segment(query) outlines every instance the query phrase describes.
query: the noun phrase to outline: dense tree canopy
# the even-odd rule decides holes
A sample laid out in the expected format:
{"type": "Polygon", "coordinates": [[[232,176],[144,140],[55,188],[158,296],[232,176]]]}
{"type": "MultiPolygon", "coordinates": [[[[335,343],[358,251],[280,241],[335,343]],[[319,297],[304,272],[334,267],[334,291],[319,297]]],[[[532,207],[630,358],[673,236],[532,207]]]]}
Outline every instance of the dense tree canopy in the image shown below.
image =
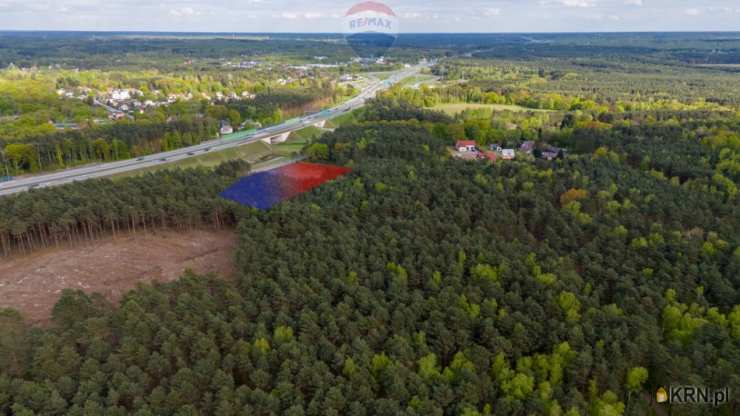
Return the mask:
{"type": "MultiPolygon", "coordinates": [[[[97,180],[0,199],[0,242],[4,256],[105,235],[163,227],[234,226],[239,236],[234,279],[188,274],[174,283],[139,286],[114,306],[99,295],[66,290],[60,297],[49,328],[30,328],[17,311],[0,310],[0,415],[490,415],[715,415],[731,415],[738,405],[660,407],[651,400],[659,386],[696,385],[740,390],[740,150],[739,84],[732,69],[685,67],[690,63],[734,62],[736,41],[711,35],[616,35],[537,35],[540,43],[502,35],[418,35],[398,38],[402,48],[428,47],[431,55],[469,52],[470,57],[443,60],[433,69],[443,85],[391,89],[340,127],[305,145],[304,154],[313,161],[351,166],[353,173],[266,211],[240,207],[217,194],[249,169],[241,162],[230,162],[215,169],[171,170],[123,180],[97,180]],[[450,146],[460,138],[518,148],[525,140],[533,143],[533,153],[519,152],[512,161],[467,161],[451,158],[450,146]],[[428,109],[441,103],[476,105],[451,116],[428,109]],[[562,147],[552,161],[537,157],[552,146],[562,147]],[[676,49],[678,39],[692,47],[676,49]]],[[[218,120],[279,119],[286,105],[298,113],[337,92],[318,82],[301,92],[264,85],[253,100],[205,107],[197,102],[175,104],[160,116],[77,132],[40,133],[39,140],[6,140],[5,154],[15,170],[30,171],[98,158],[130,156],[186,144],[196,131],[212,133],[218,120]]],[[[288,41],[279,36],[264,43],[252,40],[154,40],[146,45],[122,38],[110,42],[128,53],[126,64],[162,53],[160,65],[172,68],[186,56],[216,60],[219,53],[237,56],[243,46],[262,51],[288,41]]],[[[71,62],[97,67],[111,53],[105,48],[86,56],[67,39],[71,62]]],[[[302,39],[289,47],[292,54],[326,51],[332,35],[317,35],[320,45],[302,39]]],[[[0,52],[0,60],[46,61],[10,46],[0,52]]],[[[175,90],[194,78],[184,75],[152,83],[175,90]]],[[[227,73],[203,84],[234,87],[227,73]]]]}
{"type": "MultiPolygon", "coordinates": [[[[173,284],[142,288],[130,293],[116,310],[96,297],[67,291],[54,311],[54,328],[29,331],[14,312],[3,314],[3,352],[0,409],[4,413],[135,414],[283,414],[300,415],[351,414],[644,414],[651,405],[645,399],[658,385],[688,383],[739,388],[737,351],[740,342],[738,197],[687,182],[665,180],[642,164],[626,164],[620,149],[586,151],[555,162],[515,162],[495,164],[449,160],[445,146],[452,141],[441,123],[402,121],[351,124],[319,139],[328,151],[318,157],[354,166],[352,175],[267,212],[241,211],[238,277],[232,282],[190,275],[173,284]]],[[[708,145],[678,153],[688,158],[715,151],[708,145]]],[[[694,415],[697,408],[683,408],[673,413],[694,415]]]]}

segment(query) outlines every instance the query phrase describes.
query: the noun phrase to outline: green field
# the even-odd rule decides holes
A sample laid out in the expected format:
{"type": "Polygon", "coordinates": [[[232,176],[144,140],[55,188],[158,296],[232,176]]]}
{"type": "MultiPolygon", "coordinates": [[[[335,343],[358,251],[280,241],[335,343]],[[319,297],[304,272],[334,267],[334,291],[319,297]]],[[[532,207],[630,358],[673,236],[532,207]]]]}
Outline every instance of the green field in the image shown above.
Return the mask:
{"type": "Polygon", "coordinates": [[[323,134],[323,130],[314,126],[310,126],[303,129],[295,131],[292,133],[286,142],[271,146],[275,155],[288,156],[301,152],[305,144],[317,138],[323,134]]]}
{"type": "Polygon", "coordinates": [[[349,124],[357,121],[359,115],[363,108],[360,108],[341,115],[331,119],[326,122],[326,128],[336,128],[341,126],[345,124],[349,124]]]}
{"type": "Polygon", "coordinates": [[[483,109],[489,109],[493,111],[501,111],[524,112],[530,111],[535,112],[549,112],[553,110],[532,109],[516,105],[492,104],[461,103],[453,103],[451,104],[439,104],[431,108],[431,109],[443,112],[452,115],[458,114],[466,110],[483,109]]]}
{"type": "Polygon", "coordinates": [[[418,87],[422,85],[430,85],[439,84],[439,77],[434,75],[426,74],[417,75],[405,78],[399,85],[412,87],[410,86],[418,87]]]}

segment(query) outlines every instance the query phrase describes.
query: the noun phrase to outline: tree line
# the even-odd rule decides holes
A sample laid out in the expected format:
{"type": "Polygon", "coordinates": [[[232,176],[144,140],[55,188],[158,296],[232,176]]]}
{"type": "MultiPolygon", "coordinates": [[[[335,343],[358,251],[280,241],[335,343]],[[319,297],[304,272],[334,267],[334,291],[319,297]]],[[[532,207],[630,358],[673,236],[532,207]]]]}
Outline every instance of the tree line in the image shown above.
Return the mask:
{"type": "Polygon", "coordinates": [[[16,195],[0,198],[0,247],[3,256],[31,251],[42,248],[63,244],[94,240],[102,236],[142,232],[153,229],[166,228],[187,229],[204,226],[222,227],[235,224],[238,207],[217,195],[239,177],[249,172],[249,165],[241,161],[225,162],[215,169],[173,169],[119,180],[99,179],[65,185],[55,188],[33,190],[16,195]]]}
{"type": "Polygon", "coordinates": [[[66,130],[42,135],[19,142],[0,139],[0,172],[12,174],[34,173],[46,170],[66,168],[86,163],[121,160],[195,144],[214,136],[217,134],[218,121],[208,118],[193,118],[188,120],[178,120],[171,122],[118,123],[77,130],[66,130]]]}

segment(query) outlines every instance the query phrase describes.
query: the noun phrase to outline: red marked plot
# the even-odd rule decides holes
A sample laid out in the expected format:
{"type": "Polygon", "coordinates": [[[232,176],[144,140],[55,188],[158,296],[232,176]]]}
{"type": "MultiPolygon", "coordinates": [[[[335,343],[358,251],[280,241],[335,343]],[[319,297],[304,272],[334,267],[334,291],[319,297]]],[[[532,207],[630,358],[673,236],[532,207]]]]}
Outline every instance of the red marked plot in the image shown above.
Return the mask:
{"type": "Polygon", "coordinates": [[[267,172],[262,172],[247,176],[222,193],[223,197],[234,200],[242,204],[261,209],[268,209],[281,202],[311,190],[327,182],[351,172],[349,168],[338,166],[299,162],[267,172]]]}

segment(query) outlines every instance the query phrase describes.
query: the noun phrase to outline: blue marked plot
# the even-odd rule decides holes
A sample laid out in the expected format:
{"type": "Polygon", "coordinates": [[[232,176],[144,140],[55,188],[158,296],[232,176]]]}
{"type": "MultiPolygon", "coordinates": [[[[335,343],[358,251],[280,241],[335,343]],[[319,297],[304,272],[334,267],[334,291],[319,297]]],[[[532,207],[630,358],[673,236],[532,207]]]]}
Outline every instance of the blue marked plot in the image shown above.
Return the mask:
{"type": "Polygon", "coordinates": [[[233,200],[241,204],[251,206],[259,209],[266,210],[271,208],[282,201],[284,198],[281,191],[280,176],[272,172],[260,172],[241,179],[233,185],[220,194],[222,197],[233,200]]]}

